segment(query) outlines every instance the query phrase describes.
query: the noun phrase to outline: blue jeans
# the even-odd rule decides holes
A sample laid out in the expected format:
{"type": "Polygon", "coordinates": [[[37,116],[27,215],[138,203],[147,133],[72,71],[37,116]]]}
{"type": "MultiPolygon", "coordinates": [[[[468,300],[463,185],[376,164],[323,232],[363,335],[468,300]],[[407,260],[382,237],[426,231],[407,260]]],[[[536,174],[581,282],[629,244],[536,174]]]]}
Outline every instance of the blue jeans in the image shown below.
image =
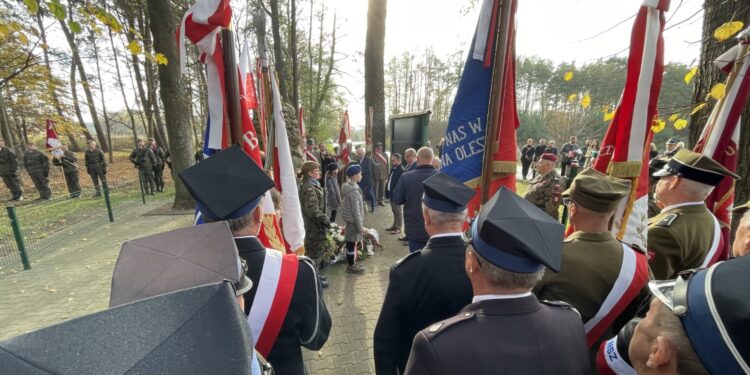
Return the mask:
{"type": "Polygon", "coordinates": [[[426,242],[408,240],[408,245],[410,253],[412,253],[423,248],[426,244],[426,242]]]}

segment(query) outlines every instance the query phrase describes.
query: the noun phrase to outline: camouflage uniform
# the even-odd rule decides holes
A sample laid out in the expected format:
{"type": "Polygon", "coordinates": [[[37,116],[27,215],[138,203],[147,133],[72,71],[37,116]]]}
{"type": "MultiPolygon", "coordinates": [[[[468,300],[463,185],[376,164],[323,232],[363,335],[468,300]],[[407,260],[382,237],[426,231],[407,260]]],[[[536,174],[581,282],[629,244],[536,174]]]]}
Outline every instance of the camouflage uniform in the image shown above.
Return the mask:
{"type": "Polygon", "coordinates": [[[307,177],[303,182],[300,188],[300,199],[302,203],[302,211],[305,227],[305,254],[319,264],[325,251],[326,235],[330,223],[326,213],[326,198],[324,189],[317,180],[307,177]]]}
{"type": "Polygon", "coordinates": [[[0,150],[0,174],[5,184],[10,191],[12,196],[12,200],[15,200],[21,197],[22,191],[17,172],[18,162],[14,153],[7,147],[2,147],[0,150]]]}
{"type": "Polygon", "coordinates": [[[77,158],[72,151],[64,151],[63,155],[60,159],[56,158],[52,160],[54,165],[62,167],[65,176],[65,180],[70,197],[74,198],[80,196],[81,190],[79,183],[78,168],[76,164],[77,158]]]}
{"type": "Polygon", "coordinates": [[[129,158],[138,168],[142,178],[144,189],[147,194],[153,195],[156,188],[154,180],[154,176],[153,169],[156,164],[156,159],[154,154],[149,147],[144,147],[143,149],[139,148],[134,149],[129,158]]]}
{"type": "Polygon", "coordinates": [[[164,187],[163,172],[165,164],[164,162],[166,158],[164,150],[160,146],[153,147],[152,145],[151,150],[154,154],[156,162],[153,167],[155,184],[156,184],[156,190],[164,192],[164,187]]]}
{"type": "Polygon", "coordinates": [[[528,201],[546,212],[554,218],[559,220],[559,207],[561,203],[560,194],[565,188],[563,180],[556,170],[552,170],[546,174],[534,177],[530,182],[529,188],[524,198],[528,201]]]}
{"type": "Polygon", "coordinates": [[[95,196],[100,196],[99,180],[101,180],[103,184],[106,183],[106,162],[104,154],[101,149],[95,148],[96,149],[87,148],[85,152],[85,162],[87,173],[91,176],[95,190],[95,196]]]}
{"type": "Polygon", "coordinates": [[[27,171],[40,195],[40,199],[51,199],[51,192],[48,179],[49,173],[49,159],[45,154],[37,150],[29,150],[24,153],[24,166],[27,171]]]}

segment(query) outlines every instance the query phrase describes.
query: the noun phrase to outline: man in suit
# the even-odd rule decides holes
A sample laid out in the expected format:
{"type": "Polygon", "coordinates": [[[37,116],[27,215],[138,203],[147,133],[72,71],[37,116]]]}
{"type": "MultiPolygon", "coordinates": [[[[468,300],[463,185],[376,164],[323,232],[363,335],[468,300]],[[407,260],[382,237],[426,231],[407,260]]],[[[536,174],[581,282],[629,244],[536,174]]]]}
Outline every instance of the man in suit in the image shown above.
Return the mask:
{"type": "Polygon", "coordinates": [[[361,166],[362,179],[359,183],[365,202],[370,202],[370,213],[374,212],[376,203],[376,198],[374,190],[374,168],[375,168],[372,156],[366,152],[364,147],[360,147],[356,149],[357,160],[361,166]]]}
{"type": "Polygon", "coordinates": [[[655,198],[663,207],[661,213],[649,219],[648,238],[648,248],[652,271],[657,280],[675,279],[680,271],[693,268],[709,266],[715,262],[726,258],[729,254],[722,254],[721,228],[718,221],[705,205],[705,199],[726,176],[739,180],[738,176],[709,157],[686,149],[680,149],[667,163],[662,169],[654,173],[653,177],[660,177],[655,189],[655,198]]]}
{"type": "Polygon", "coordinates": [[[438,173],[432,164],[434,156],[432,149],[427,147],[422,147],[417,153],[417,167],[412,171],[408,171],[402,175],[395,189],[392,199],[397,205],[403,205],[406,237],[408,241],[410,253],[424,247],[429,237],[424,227],[424,221],[422,211],[422,196],[424,192],[422,182],[428,178],[438,173]]]}
{"type": "Polygon", "coordinates": [[[373,164],[373,168],[374,190],[376,194],[377,201],[380,206],[385,206],[384,199],[385,199],[386,181],[389,176],[389,165],[387,157],[383,152],[383,144],[379,142],[375,143],[372,155],[373,164]]]}
{"type": "Polygon", "coordinates": [[[577,159],[581,154],[580,147],[577,143],[577,136],[571,136],[568,143],[564,144],[561,150],[561,175],[566,177],[566,169],[570,167],[572,159],[577,159]]]}
{"type": "Polygon", "coordinates": [[[568,302],[579,311],[587,329],[587,341],[594,354],[601,339],[611,337],[628,321],[634,316],[642,299],[640,291],[646,296],[646,285],[649,279],[648,263],[645,254],[619,242],[610,230],[610,222],[621,200],[630,193],[630,181],[609,176],[593,169],[586,169],[576,176],[568,190],[562,194],[568,208],[569,224],[575,231],[567,237],[563,245],[561,272],[557,273],[547,270],[533,291],[539,298],[545,300],[560,300],[568,302]],[[617,303],[604,304],[607,299],[617,303]]]}
{"type": "Polygon", "coordinates": [[[529,138],[526,145],[521,149],[522,176],[525,181],[528,175],[529,169],[533,161],[534,161],[535,147],[533,144],[533,139],[529,138]]]}
{"type": "Polygon", "coordinates": [[[466,246],[462,231],[467,212],[467,204],[475,194],[474,190],[445,174],[437,174],[424,181],[423,212],[426,230],[430,238],[421,250],[414,252],[400,260],[391,268],[388,287],[374,334],[374,346],[376,373],[381,375],[403,373],[408,357],[414,335],[431,324],[452,316],[471,301],[472,293],[471,286],[463,268],[463,262],[466,246]]]}
{"type": "Polygon", "coordinates": [[[248,276],[257,287],[245,294],[245,312],[256,342],[255,347],[273,366],[277,375],[287,374],[302,375],[306,373],[300,346],[317,351],[326,343],[331,327],[331,319],[322,296],[322,290],[314,264],[309,258],[283,254],[283,250],[266,249],[257,237],[263,220],[262,205],[259,204],[265,192],[273,187],[273,182],[267,175],[240,147],[235,145],[178,174],[195,199],[198,207],[207,222],[226,220],[229,224],[241,258],[248,263],[248,276]],[[205,178],[206,174],[212,174],[217,170],[227,170],[227,179],[205,178]],[[286,316],[272,315],[269,311],[286,311],[286,316]],[[261,279],[261,275],[279,275],[268,278],[261,279]]]}
{"type": "Polygon", "coordinates": [[[417,165],[417,151],[413,148],[409,148],[405,150],[404,154],[404,158],[406,162],[405,171],[410,171],[415,169],[417,165]]]}
{"type": "Polygon", "coordinates": [[[402,206],[394,203],[392,199],[393,192],[401,176],[404,172],[404,168],[402,165],[402,156],[395,152],[391,157],[391,168],[386,185],[386,198],[390,200],[390,204],[392,211],[394,220],[392,226],[386,229],[393,234],[400,234],[403,226],[403,213],[402,206]]]}
{"type": "Polygon", "coordinates": [[[433,374],[589,374],[589,363],[583,325],[576,310],[563,302],[540,302],[530,291],[544,274],[544,266],[559,272],[560,267],[564,227],[540,210],[507,189],[502,188],[484,206],[471,227],[471,242],[465,254],[464,267],[472,286],[474,296],[472,302],[453,317],[433,324],[415,335],[405,374],[410,375],[433,374]]]}

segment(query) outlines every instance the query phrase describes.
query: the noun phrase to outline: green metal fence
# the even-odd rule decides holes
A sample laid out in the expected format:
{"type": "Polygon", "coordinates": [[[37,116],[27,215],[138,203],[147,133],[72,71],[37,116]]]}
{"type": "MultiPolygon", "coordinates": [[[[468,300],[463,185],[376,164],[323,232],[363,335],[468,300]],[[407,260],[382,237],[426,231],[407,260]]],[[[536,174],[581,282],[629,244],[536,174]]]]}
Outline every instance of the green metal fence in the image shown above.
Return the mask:
{"type": "Polygon", "coordinates": [[[30,265],[33,267],[34,260],[56,250],[60,241],[74,240],[99,226],[107,225],[111,221],[117,222],[118,216],[138,207],[149,205],[159,206],[174,198],[174,185],[170,181],[165,187],[165,192],[157,193],[153,196],[142,195],[138,179],[115,182],[103,189],[102,196],[95,197],[93,188],[83,190],[79,198],[70,198],[66,196],[59,196],[47,201],[29,203],[25,201],[20,204],[9,205],[4,212],[0,212],[0,277],[7,273],[22,270],[30,265]],[[30,264],[24,264],[23,253],[30,260],[30,264]],[[107,208],[107,197],[111,209],[107,208]]]}

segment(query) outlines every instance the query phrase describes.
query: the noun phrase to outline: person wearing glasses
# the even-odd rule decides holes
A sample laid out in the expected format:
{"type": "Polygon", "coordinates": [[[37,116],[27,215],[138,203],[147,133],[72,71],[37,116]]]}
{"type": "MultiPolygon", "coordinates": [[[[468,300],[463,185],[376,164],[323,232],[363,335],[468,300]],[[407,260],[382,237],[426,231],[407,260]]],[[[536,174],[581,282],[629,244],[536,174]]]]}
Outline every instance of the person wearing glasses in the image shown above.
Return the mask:
{"type": "Polygon", "coordinates": [[[555,272],[560,272],[564,226],[508,189],[502,187],[483,207],[470,229],[471,239],[466,251],[463,264],[473,289],[473,300],[455,316],[433,324],[419,332],[414,338],[409,359],[404,374],[409,375],[436,374],[573,374],[578,375],[591,373],[583,325],[577,310],[563,302],[540,301],[531,291],[545,272],[545,266],[555,272]]]}
{"type": "Polygon", "coordinates": [[[705,374],[750,374],[750,292],[748,288],[738,286],[750,284],[750,257],[740,257],[717,263],[706,269],[697,269],[680,272],[675,280],[649,282],[648,286],[653,296],[648,313],[642,320],[634,321],[614,338],[603,345],[597,360],[598,370],[604,374],[637,374],[641,375],[662,374],[700,375],[705,374]]]}
{"type": "Polygon", "coordinates": [[[743,205],[737,206],[732,209],[732,214],[739,218],[740,221],[733,241],[732,254],[735,257],[743,256],[750,253],[750,213],[750,200],[743,205]]]}
{"type": "Polygon", "coordinates": [[[578,310],[585,325],[588,344],[595,354],[599,342],[614,335],[621,327],[634,316],[641,302],[647,294],[645,288],[649,278],[648,262],[644,253],[620,242],[610,231],[610,222],[621,200],[630,194],[630,181],[613,177],[592,169],[586,169],[576,176],[569,189],[561,194],[569,212],[569,223],[574,232],[567,237],[563,245],[561,272],[557,273],[547,270],[542,279],[535,287],[534,292],[540,300],[564,300],[578,310]]]}
{"type": "Polygon", "coordinates": [[[663,208],[660,214],[649,219],[647,243],[652,270],[655,278],[661,280],[674,279],[680,271],[700,267],[706,267],[728,257],[721,236],[721,226],[718,220],[706,206],[705,201],[716,185],[720,184],[727,176],[738,180],[740,177],[709,157],[686,149],[680,149],[667,163],[664,167],[652,175],[660,179],[655,188],[654,197],[663,208]]]}

